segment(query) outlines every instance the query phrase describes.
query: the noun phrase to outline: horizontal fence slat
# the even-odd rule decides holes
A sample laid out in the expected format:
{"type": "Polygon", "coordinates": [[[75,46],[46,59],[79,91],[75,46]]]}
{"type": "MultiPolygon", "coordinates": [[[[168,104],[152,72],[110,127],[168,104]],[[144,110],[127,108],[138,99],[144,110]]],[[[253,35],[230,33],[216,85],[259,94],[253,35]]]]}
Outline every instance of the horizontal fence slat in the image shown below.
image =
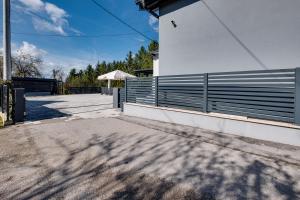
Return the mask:
{"type": "Polygon", "coordinates": [[[218,75],[235,74],[258,74],[269,73],[267,74],[274,73],[291,72],[295,72],[295,69],[277,69],[275,70],[258,70],[242,71],[226,72],[221,72],[209,73],[210,76],[214,75],[218,75]]]}
{"type": "Polygon", "coordinates": [[[177,88],[175,87],[186,89],[188,88],[193,89],[203,89],[203,86],[205,85],[201,84],[164,84],[160,83],[159,86],[159,88],[177,88]]]}
{"type": "Polygon", "coordinates": [[[211,91],[246,91],[263,92],[269,92],[286,93],[290,93],[294,94],[295,90],[294,88],[275,88],[259,87],[261,88],[253,87],[233,87],[215,86],[208,86],[208,90],[211,91]]]}
{"type": "Polygon", "coordinates": [[[189,102],[187,101],[194,101],[198,102],[203,101],[203,96],[167,96],[159,95],[158,98],[159,100],[162,99],[177,100],[189,102]]]}
{"type": "Polygon", "coordinates": [[[261,97],[245,96],[228,95],[216,95],[208,94],[208,99],[213,98],[231,99],[235,99],[248,100],[252,100],[268,102],[289,102],[293,103],[294,101],[294,99],[293,98],[275,97],[261,97]]]}
{"type": "Polygon", "coordinates": [[[148,90],[149,91],[145,90],[139,90],[141,91],[135,90],[137,91],[128,91],[128,93],[132,93],[137,94],[137,93],[144,94],[150,94],[154,95],[154,91],[148,90]]]}
{"type": "Polygon", "coordinates": [[[175,81],[159,81],[160,84],[202,84],[204,83],[198,80],[188,80],[182,81],[184,80],[179,81],[173,80],[175,81]]]}
{"type": "Polygon", "coordinates": [[[173,78],[164,78],[158,77],[158,80],[161,81],[181,81],[190,80],[194,80],[203,81],[204,80],[203,77],[187,77],[173,78]]]}
{"type": "Polygon", "coordinates": [[[214,76],[210,75],[208,76],[210,80],[219,79],[243,79],[262,78],[282,78],[295,77],[295,73],[290,73],[286,74],[258,74],[242,75],[224,75],[214,76]]]}
{"type": "Polygon", "coordinates": [[[165,103],[165,104],[169,103],[183,105],[188,105],[196,107],[202,107],[202,103],[193,101],[194,102],[188,101],[189,102],[177,100],[171,99],[173,100],[163,99],[159,99],[159,103],[165,103]]]}
{"type": "Polygon", "coordinates": [[[180,75],[182,74],[178,75],[171,75],[159,76],[160,79],[174,77],[204,77],[204,74],[186,74],[180,75]]]}
{"type": "Polygon", "coordinates": [[[224,91],[209,91],[208,94],[226,95],[236,95],[253,96],[257,96],[262,97],[260,96],[273,97],[288,97],[293,98],[294,96],[294,94],[292,93],[282,93],[266,92],[249,92],[233,91],[228,92],[224,91]]]}
{"type": "MultiPolygon", "coordinates": [[[[287,112],[292,113],[295,111],[294,110],[293,108],[279,107],[270,106],[262,105],[264,106],[257,105],[253,105],[237,103],[229,102],[231,103],[223,102],[214,102],[215,103],[214,104],[228,106],[233,107],[248,108],[253,109],[257,109],[269,111],[287,112]]],[[[213,102],[209,101],[208,100],[208,105],[209,105],[213,104],[213,102]]]]}
{"type": "Polygon", "coordinates": [[[186,104],[185,102],[169,101],[165,100],[165,101],[160,100],[162,101],[159,101],[159,105],[163,104],[165,105],[180,106],[189,107],[202,108],[202,104],[186,104]]]}
{"type": "Polygon", "coordinates": [[[145,96],[139,95],[141,96],[137,95],[128,95],[129,98],[137,98],[135,99],[139,98],[143,98],[152,99],[156,99],[153,97],[149,96],[145,96]]]}
{"type": "Polygon", "coordinates": [[[243,100],[239,100],[225,99],[209,98],[209,101],[220,102],[227,102],[232,103],[230,102],[236,103],[240,103],[254,105],[259,105],[274,106],[283,107],[294,108],[294,104],[290,103],[273,102],[267,102],[257,101],[243,100]]]}
{"type": "Polygon", "coordinates": [[[184,101],[176,99],[160,99],[158,100],[159,102],[170,103],[181,104],[185,105],[183,104],[193,105],[197,107],[197,106],[201,106],[203,105],[201,101],[194,101],[188,100],[190,101],[184,101]]]}
{"type": "Polygon", "coordinates": [[[296,86],[293,84],[284,84],[280,83],[272,84],[224,84],[220,83],[218,84],[214,83],[210,83],[209,82],[208,87],[216,86],[220,86],[233,87],[239,86],[240,87],[249,87],[253,88],[255,87],[260,88],[260,87],[281,88],[293,88],[296,86]]]}
{"type": "Polygon", "coordinates": [[[173,89],[175,90],[169,89],[162,89],[160,87],[158,92],[161,93],[178,93],[193,94],[203,94],[203,91],[199,90],[181,90],[173,89]]]}
{"type": "Polygon", "coordinates": [[[212,84],[217,83],[226,83],[230,82],[235,83],[246,83],[244,82],[251,83],[251,82],[260,83],[270,82],[277,83],[293,83],[294,81],[294,79],[276,79],[278,80],[272,79],[228,79],[226,80],[210,80],[208,81],[212,84]]]}
{"type": "Polygon", "coordinates": [[[162,103],[158,105],[161,107],[174,108],[187,110],[198,111],[203,111],[203,108],[199,107],[194,107],[187,105],[175,105],[169,104],[171,103],[165,104],[162,103]]]}

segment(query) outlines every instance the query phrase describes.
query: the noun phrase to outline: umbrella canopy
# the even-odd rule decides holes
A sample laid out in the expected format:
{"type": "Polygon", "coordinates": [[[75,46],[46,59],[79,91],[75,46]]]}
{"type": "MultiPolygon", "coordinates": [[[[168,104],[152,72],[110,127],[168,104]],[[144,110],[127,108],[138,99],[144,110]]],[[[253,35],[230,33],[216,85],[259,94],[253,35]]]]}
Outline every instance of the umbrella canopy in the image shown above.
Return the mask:
{"type": "Polygon", "coordinates": [[[131,76],[131,78],[135,77],[135,76],[119,70],[115,70],[115,71],[110,72],[106,74],[99,76],[98,75],[98,80],[125,80],[125,78],[130,78],[131,76]]]}
{"type": "Polygon", "coordinates": [[[136,77],[132,75],[127,73],[120,70],[116,70],[111,72],[110,72],[106,74],[100,76],[99,75],[97,79],[100,80],[108,80],[108,88],[110,88],[111,84],[111,80],[124,80],[126,78],[131,78],[136,77]]]}

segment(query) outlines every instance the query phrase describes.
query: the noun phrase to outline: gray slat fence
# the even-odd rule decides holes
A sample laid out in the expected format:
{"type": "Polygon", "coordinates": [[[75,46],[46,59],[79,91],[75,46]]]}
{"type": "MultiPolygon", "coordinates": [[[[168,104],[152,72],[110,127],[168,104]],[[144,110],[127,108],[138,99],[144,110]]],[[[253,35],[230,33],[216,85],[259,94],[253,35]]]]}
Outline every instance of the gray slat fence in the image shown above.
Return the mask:
{"type": "Polygon", "coordinates": [[[203,102],[204,76],[203,74],[197,74],[193,75],[186,75],[162,76],[158,77],[158,105],[160,106],[186,109],[190,110],[203,111],[203,102]]]}
{"type": "Polygon", "coordinates": [[[250,71],[211,73],[199,74],[179,75],[126,79],[125,90],[125,101],[133,103],[147,104],[156,106],[176,108],[192,110],[204,112],[211,112],[229,114],[269,120],[279,121],[300,124],[300,68],[294,69],[264,70],[250,71]]]}
{"type": "Polygon", "coordinates": [[[126,98],[127,102],[137,103],[144,104],[155,105],[155,78],[151,77],[147,77],[145,78],[137,78],[127,79],[126,84],[127,91],[126,94],[126,98]]]}
{"type": "Polygon", "coordinates": [[[295,106],[295,70],[291,69],[285,69],[283,70],[275,70],[253,71],[241,72],[219,73],[212,73],[208,75],[208,111],[222,113],[231,114],[264,119],[288,122],[295,122],[295,114],[294,110],[295,106]]]}

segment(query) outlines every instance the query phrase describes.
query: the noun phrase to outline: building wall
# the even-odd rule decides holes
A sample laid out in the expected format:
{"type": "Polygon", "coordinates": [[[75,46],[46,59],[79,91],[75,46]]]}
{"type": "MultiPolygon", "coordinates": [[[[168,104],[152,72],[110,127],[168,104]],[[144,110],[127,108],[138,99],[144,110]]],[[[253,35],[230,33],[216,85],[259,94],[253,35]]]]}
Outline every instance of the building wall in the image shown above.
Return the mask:
{"type": "Polygon", "coordinates": [[[157,56],[155,57],[153,57],[153,76],[159,76],[159,57],[157,56]]]}
{"type": "Polygon", "coordinates": [[[208,9],[202,1],[196,0],[178,0],[176,3],[160,8],[160,25],[159,29],[160,45],[160,66],[159,75],[182,74],[228,71],[247,70],[275,69],[282,68],[294,68],[300,66],[300,0],[294,0],[205,0],[206,3],[217,16],[217,17],[208,9]],[[171,22],[173,19],[177,26],[175,29],[171,22]],[[221,19],[221,23],[217,18],[221,19]]]}

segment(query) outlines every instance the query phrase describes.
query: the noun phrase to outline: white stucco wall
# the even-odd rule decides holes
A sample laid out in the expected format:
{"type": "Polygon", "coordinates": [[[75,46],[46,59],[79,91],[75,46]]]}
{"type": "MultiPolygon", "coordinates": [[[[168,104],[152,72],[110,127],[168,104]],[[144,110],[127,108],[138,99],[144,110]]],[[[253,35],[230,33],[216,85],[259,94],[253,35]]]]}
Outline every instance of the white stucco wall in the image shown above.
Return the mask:
{"type": "Polygon", "coordinates": [[[232,32],[264,65],[260,65],[234,38],[201,1],[191,0],[180,0],[176,3],[160,9],[161,16],[159,26],[160,47],[159,51],[160,55],[160,75],[183,74],[224,71],[251,70],[287,68],[300,67],[300,0],[204,0],[208,5],[232,32]],[[184,2],[195,2],[185,6],[180,6],[184,2]],[[173,27],[171,20],[175,21],[177,28],[173,27]]]}
{"type": "Polygon", "coordinates": [[[158,57],[154,57],[153,60],[153,76],[159,76],[159,58],[158,57]]]}
{"type": "MultiPolygon", "coordinates": [[[[170,108],[156,107],[138,104],[124,103],[124,114],[130,116],[139,117],[154,120],[191,126],[201,128],[208,130],[214,131],[221,134],[231,134],[246,137],[275,142],[280,143],[293,145],[300,146],[300,131],[299,127],[287,126],[271,125],[275,122],[263,123],[254,122],[254,120],[247,119],[243,117],[235,116],[219,117],[218,114],[209,114],[198,112],[175,109],[170,108]],[[242,118],[244,119],[237,119],[242,118]]],[[[258,121],[262,120],[255,120],[258,121]]]]}

